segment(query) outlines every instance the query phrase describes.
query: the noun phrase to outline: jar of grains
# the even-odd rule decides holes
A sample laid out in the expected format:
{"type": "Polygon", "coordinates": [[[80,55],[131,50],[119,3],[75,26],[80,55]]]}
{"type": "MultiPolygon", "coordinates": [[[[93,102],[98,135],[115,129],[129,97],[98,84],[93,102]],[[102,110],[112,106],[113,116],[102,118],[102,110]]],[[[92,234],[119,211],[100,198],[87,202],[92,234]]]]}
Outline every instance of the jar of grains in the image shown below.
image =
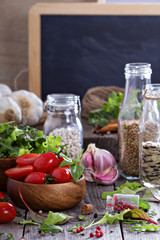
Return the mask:
{"type": "Polygon", "coordinates": [[[119,146],[119,163],[121,175],[130,180],[139,178],[139,123],[141,115],[143,104],[143,98],[142,93],[145,88],[145,86],[151,82],[151,72],[152,72],[150,64],[146,63],[130,63],[125,65],[125,79],[126,77],[125,94],[123,104],[120,111],[118,119],[118,124],[119,146]]]}
{"type": "Polygon", "coordinates": [[[62,141],[61,140],[61,145],[63,145],[67,144],[65,147],[68,153],[68,157],[76,159],[78,155],[82,149],[83,145],[83,129],[80,118],[81,112],[81,108],[80,97],[73,94],[49,94],[51,95],[47,95],[47,98],[45,108],[47,112],[47,117],[43,128],[45,135],[47,135],[60,136],[62,141]]]}
{"type": "Polygon", "coordinates": [[[160,187],[160,84],[150,84],[148,85],[147,85],[143,95],[144,99],[144,105],[140,123],[140,175],[140,179],[143,185],[147,186],[148,187],[160,187]]]}

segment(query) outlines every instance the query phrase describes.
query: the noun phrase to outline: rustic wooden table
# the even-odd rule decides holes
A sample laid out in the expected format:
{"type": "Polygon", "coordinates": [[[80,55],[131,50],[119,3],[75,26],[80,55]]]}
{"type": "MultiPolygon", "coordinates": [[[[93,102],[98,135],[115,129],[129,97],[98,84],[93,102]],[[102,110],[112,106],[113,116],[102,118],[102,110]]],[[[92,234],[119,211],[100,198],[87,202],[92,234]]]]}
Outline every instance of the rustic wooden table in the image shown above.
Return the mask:
{"type": "MultiPolygon", "coordinates": [[[[9,233],[13,233],[15,240],[20,240],[23,235],[25,240],[36,240],[40,239],[45,240],[49,240],[53,239],[60,240],[64,239],[67,240],[89,239],[89,234],[91,231],[94,232],[96,227],[89,229],[84,230],[84,235],[83,236],[77,233],[69,232],[68,233],[67,229],[75,224],[80,223],[84,224],[84,221],[79,222],[76,215],[81,214],[80,208],[82,203],[88,203],[92,204],[94,208],[94,212],[86,216],[86,221],[89,217],[92,221],[94,218],[94,213],[106,213],[105,206],[105,200],[101,199],[102,192],[106,191],[110,191],[114,190],[115,186],[119,186],[127,180],[120,178],[115,185],[105,186],[99,185],[95,183],[87,183],[87,187],[85,196],[82,202],[77,206],[71,209],[62,212],[73,216],[73,219],[61,226],[64,230],[63,233],[57,233],[54,237],[49,233],[42,237],[38,232],[39,227],[35,226],[28,226],[24,227],[13,222],[6,224],[0,224],[0,233],[4,232],[9,233]],[[28,233],[28,229],[30,230],[28,233]]],[[[124,224],[120,222],[115,223],[117,224],[111,224],[100,225],[105,235],[99,239],[104,240],[112,240],[117,239],[128,240],[132,239],[137,240],[151,240],[149,239],[160,240],[160,232],[154,233],[150,233],[152,232],[146,233],[147,232],[139,233],[133,232],[131,233],[125,230],[127,228],[131,225],[127,224],[124,224]]],[[[158,213],[154,219],[155,220],[160,218],[159,203],[151,203],[152,210],[158,213]]],[[[22,214],[22,217],[17,217],[16,220],[20,220],[23,218],[30,219],[29,212],[25,213],[25,210],[21,209],[20,210],[22,214]]],[[[0,236],[0,239],[7,239],[2,236],[0,236]]],[[[94,237],[90,239],[93,239],[98,239],[94,237]]]]}

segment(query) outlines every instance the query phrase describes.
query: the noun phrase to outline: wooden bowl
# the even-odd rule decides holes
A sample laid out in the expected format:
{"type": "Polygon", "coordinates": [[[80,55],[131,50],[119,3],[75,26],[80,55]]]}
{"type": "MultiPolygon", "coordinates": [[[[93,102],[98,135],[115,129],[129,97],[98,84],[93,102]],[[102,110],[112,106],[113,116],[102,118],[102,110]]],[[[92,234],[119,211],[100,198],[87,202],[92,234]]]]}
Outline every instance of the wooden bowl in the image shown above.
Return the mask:
{"type": "Polygon", "coordinates": [[[9,158],[0,158],[0,190],[4,191],[5,190],[7,189],[7,178],[8,178],[6,174],[5,173],[6,170],[10,168],[12,168],[16,166],[16,159],[14,156],[13,158],[11,157],[9,158]]]}
{"type": "Polygon", "coordinates": [[[64,183],[60,184],[30,184],[22,182],[9,178],[8,177],[7,190],[8,194],[12,201],[18,206],[22,208],[26,208],[25,207],[19,195],[19,193],[18,189],[20,188],[23,197],[26,202],[32,209],[36,211],[41,210],[45,211],[54,210],[63,210],[71,208],[75,206],[80,203],[83,198],[85,194],[86,186],[86,184],[84,176],[82,176],[77,183],[73,182],[64,183]]]}

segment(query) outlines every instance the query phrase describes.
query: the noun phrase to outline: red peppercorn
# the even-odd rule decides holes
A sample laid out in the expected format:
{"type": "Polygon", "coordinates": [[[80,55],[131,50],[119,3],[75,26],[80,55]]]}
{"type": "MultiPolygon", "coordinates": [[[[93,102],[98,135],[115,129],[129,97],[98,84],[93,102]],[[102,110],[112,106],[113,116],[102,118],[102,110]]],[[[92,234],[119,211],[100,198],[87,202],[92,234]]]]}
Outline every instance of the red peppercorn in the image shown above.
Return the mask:
{"type": "Polygon", "coordinates": [[[114,196],[114,200],[117,201],[117,196],[114,196]]]}
{"type": "Polygon", "coordinates": [[[99,233],[99,230],[97,229],[96,228],[95,233],[99,233]]]}
{"type": "Polygon", "coordinates": [[[101,229],[100,233],[102,237],[103,235],[103,231],[101,229]]]}
{"type": "Polygon", "coordinates": [[[101,227],[99,226],[97,226],[96,229],[101,230],[101,227]]]}
{"type": "Polygon", "coordinates": [[[81,231],[85,230],[84,229],[81,225],[79,229],[81,230],[79,231],[81,231]]]}
{"type": "Polygon", "coordinates": [[[94,235],[91,231],[90,236],[90,237],[94,237],[94,235]]]}
{"type": "Polygon", "coordinates": [[[96,236],[97,238],[101,237],[101,235],[99,231],[97,234],[96,232],[96,236]]]}
{"type": "Polygon", "coordinates": [[[80,228],[78,228],[75,230],[79,233],[81,231],[80,228]]]}

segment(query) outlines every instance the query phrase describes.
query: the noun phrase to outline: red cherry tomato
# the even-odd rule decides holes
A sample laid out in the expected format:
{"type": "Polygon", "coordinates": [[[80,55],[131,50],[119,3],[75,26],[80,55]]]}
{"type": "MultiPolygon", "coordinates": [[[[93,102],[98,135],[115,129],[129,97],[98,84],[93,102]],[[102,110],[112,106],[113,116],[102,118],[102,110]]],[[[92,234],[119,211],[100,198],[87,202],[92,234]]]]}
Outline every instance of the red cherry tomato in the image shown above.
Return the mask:
{"type": "Polygon", "coordinates": [[[44,182],[46,178],[46,174],[42,172],[33,172],[31,173],[25,177],[24,181],[25,183],[40,184],[44,184],[44,182]]]}
{"type": "Polygon", "coordinates": [[[69,182],[72,182],[76,180],[72,177],[70,170],[69,171],[69,182]]]}
{"type": "Polygon", "coordinates": [[[60,165],[64,160],[64,159],[61,155],[60,158],[59,157],[57,167],[61,166],[60,165]]]}
{"type": "Polygon", "coordinates": [[[51,176],[56,180],[52,183],[65,183],[69,181],[70,175],[68,168],[58,167],[56,168],[54,168],[51,172],[51,176]]]}
{"type": "Polygon", "coordinates": [[[21,180],[22,179],[26,176],[32,172],[33,172],[33,167],[32,165],[28,165],[26,166],[20,166],[12,168],[9,169],[5,171],[5,174],[9,177],[17,180],[21,180]]]}
{"type": "Polygon", "coordinates": [[[12,221],[16,216],[16,210],[14,206],[10,203],[6,202],[0,202],[0,223],[7,223],[12,221]]]}
{"type": "MultiPolygon", "coordinates": [[[[59,157],[57,167],[61,166],[60,165],[64,160],[64,159],[61,155],[60,158],[59,157]]],[[[69,170],[70,165],[65,165],[64,167],[68,168],[69,170]]]]}
{"type": "Polygon", "coordinates": [[[2,202],[6,197],[4,193],[2,192],[0,192],[0,202],[2,202]]]}
{"type": "Polygon", "coordinates": [[[41,154],[36,161],[35,160],[33,167],[34,165],[34,171],[37,172],[42,172],[47,173],[51,170],[57,166],[58,162],[58,158],[55,154],[51,152],[46,152],[48,153],[41,154]]]}
{"type": "Polygon", "coordinates": [[[21,166],[29,165],[33,165],[35,160],[40,156],[40,154],[32,153],[30,154],[24,154],[18,157],[16,161],[17,164],[21,166]]]}

